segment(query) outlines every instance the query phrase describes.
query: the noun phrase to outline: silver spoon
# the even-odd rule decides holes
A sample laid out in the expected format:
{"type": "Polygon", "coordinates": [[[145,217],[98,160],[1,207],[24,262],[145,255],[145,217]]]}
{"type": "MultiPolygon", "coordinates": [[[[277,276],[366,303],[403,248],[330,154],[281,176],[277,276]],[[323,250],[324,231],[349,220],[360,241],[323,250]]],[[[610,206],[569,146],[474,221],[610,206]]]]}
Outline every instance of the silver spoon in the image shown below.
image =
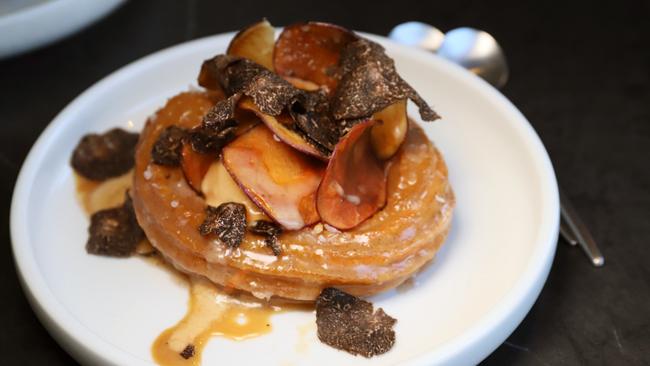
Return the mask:
{"type": "MultiPolygon", "coordinates": [[[[444,34],[438,29],[425,23],[417,22],[407,22],[397,25],[389,34],[389,38],[399,43],[414,46],[435,52],[440,56],[462,66],[481,77],[497,88],[503,87],[509,78],[509,71],[504,53],[494,38],[486,32],[468,27],[456,28],[444,34]]],[[[591,234],[580,218],[570,202],[560,188],[561,220],[560,231],[563,238],[571,245],[579,244],[594,266],[603,266],[604,258],[591,234]]]]}
{"type": "Polygon", "coordinates": [[[497,88],[503,87],[509,78],[509,71],[505,57],[501,48],[493,37],[487,32],[467,27],[458,28],[451,30],[445,34],[438,29],[427,24],[419,22],[407,22],[397,26],[390,32],[389,37],[397,42],[426,49],[436,53],[442,57],[462,66],[478,75],[497,88]]]}

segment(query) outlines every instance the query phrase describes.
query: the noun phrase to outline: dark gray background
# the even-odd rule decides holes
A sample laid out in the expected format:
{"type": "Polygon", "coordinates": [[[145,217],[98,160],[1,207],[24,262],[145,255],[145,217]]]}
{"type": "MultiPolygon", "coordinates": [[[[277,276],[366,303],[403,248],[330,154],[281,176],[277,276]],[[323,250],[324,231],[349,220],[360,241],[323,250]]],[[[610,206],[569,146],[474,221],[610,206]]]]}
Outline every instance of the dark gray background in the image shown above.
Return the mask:
{"type": "Polygon", "coordinates": [[[460,26],[471,26],[489,31],[501,42],[511,64],[511,79],[503,92],[531,121],[548,150],[561,182],[598,240],[608,263],[601,269],[592,268],[579,249],[560,243],[549,279],[533,309],[509,339],[484,361],[485,365],[517,364],[522,365],[646,365],[650,364],[650,234],[650,1],[564,3],[513,1],[388,1],[369,6],[347,1],[294,2],[257,0],[219,2],[215,1],[146,1],[132,1],[97,24],[63,41],[43,49],[0,62],[0,167],[4,170],[0,182],[2,214],[0,266],[0,359],[2,364],[39,365],[62,365],[74,363],[39,324],[25,299],[17,279],[11,253],[8,225],[10,200],[16,176],[29,149],[48,122],[77,95],[98,80],[126,64],[152,52],[190,39],[238,29],[265,16],[278,26],[301,20],[324,20],[366,32],[385,34],[396,24],[408,20],[426,21],[446,30],[460,26]]]}

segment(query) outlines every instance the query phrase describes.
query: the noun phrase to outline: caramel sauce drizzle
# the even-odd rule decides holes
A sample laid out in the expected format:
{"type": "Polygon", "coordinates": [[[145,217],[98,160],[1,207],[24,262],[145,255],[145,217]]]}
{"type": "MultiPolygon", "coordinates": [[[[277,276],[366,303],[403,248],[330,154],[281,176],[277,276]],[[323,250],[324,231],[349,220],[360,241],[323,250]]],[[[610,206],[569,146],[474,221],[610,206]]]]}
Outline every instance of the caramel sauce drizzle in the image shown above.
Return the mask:
{"type": "MultiPolygon", "coordinates": [[[[212,337],[219,336],[238,341],[263,335],[269,333],[272,329],[270,318],[274,314],[290,308],[307,309],[307,305],[272,305],[267,302],[230,293],[205,279],[193,276],[189,277],[176,270],[159,255],[146,239],[136,248],[136,253],[149,262],[172,272],[178,276],[174,276],[189,284],[190,294],[187,313],[178,323],[162,332],[153,343],[151,353],[156,363],[167,366],[182,365],[200,365],[203,349],[212,337]],[[191,344],[191,352],[186,350],[191,344]]],[[[131,186],[133,171],[102,182],[94,181],[75,175],[77,196],[88,216],[97,211],[122,205],[125,193],[131,186]]]]}
{"type": "Polygon", "coordinates": [[[130,171],[120,176],[108,179],[104,181],[96,181],[88,179],[76,174],[75,175],[77,198],[81,203],[85,212],[89,215],[100,210],[119,206],[123,203],[126,191],[131,187],[133,176],[133,170],[130,171]]]}
{"type": "Polygon", "coordinates": [[[271,306],[255,301],[247,301],[231,296],[207,280],[196,277],[190,277],[190,298],[188,311],[184,318],[175,325],[162,332],[154,342],[152,348],[152,356],[159,365],[201,365],[201,352],[211,337],[220,336],[235,340],[242,340],[262,335],[270,332],[272,328],[270,318],[273,314],[282,311],[279,306],[271,306]],[[193,356],[186,358],[181,355],[188,346],[193,347],[193,356]]]}

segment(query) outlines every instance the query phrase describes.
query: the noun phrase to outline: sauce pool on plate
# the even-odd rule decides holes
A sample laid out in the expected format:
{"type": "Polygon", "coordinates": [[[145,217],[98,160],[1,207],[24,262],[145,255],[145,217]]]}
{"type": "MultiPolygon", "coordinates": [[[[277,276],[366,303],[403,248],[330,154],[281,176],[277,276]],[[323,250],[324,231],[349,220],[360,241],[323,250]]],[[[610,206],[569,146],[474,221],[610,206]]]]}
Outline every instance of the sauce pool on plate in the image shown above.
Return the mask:
{"type": "Polygon", "coordinates": [[[180,322],[162,332],[154,342],[152,349],[152,355],[155,361],[162,365],[201,365],[201,352],[211,337],[220,336],[235,340],[242,340],[262,335],[270,332],[272,328],[270,318],[273,314],[281,311],[281,307],[268,305],[261,302],[238,299],[217,288],[215,285],[204,279],[196,277],[190,277],[190,296],[188,312],[180,322]]]}
{"type": "MultiPolygon", "coordinates": [[[[151,349],[152,356],[159,365],[200,365],[202,351],[212,337],[219,336],[238,341],[260,336],[269,333],[272,328],[270,319],[272,315],[290,308],[303,309],[308,307],[291,304],[279,306],[265,301],[234,295],[203,278],[184,275],[162,260],[146,239],[136,249],[136,253],[145,257],[149,263],[163,267],[178,274],[177,278],[185,280],[189,284],[190,294],[187,313],[178,323],[163,331],[155,340],[151,349]]],[[[97,211],[122,205],[126,193],[131,185],[133,172],[130,171],[124,175],[99,182],[76,175],[76,186],[77,196],[88,216],[97,211]]]]}

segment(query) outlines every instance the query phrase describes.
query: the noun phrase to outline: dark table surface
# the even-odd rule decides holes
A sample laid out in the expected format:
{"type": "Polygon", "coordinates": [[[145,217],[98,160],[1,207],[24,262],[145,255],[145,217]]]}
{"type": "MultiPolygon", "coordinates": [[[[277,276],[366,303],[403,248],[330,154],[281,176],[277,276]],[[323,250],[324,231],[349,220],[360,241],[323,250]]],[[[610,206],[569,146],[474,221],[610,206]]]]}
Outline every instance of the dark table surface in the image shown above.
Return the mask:
{"type": "Polygon", "coordinates": [[[321,20],[372,33],[385,34],[397,23],[415,19],[433,24],[445,31],[463,25],[487,30],[502,44],[511,65],[511,79],[502,92],[526,115],[545,144],[561,182],[598,241],[607,260],[604,268],[592,268],[580,250],[560,242],[548,281],[532,310],[508,340],[483,362],[487,365],[549,365],[572,364],[599,365],[650,365],[650,1],[563,3],[512,1],[391,1],[363,7],[346,1],[295,2],[252,0],[238,2],[133,0],[93,26],[61,42],[25,55],[0,61],[0,167],[5,170],[0,179],[2,225],[0,233],[3,243],[0,255],[0,325],[0,360],[13,365],[65,365],[75,363],[43,329],[28,305],[17,279],[10,246],[9,215],[11,196],[18,171],[32,144],[52,118],[81,92],[100,79],[128,63],[157,50],[195,38],[237,29],[264,16],[279,25],[302,20],[321,20]]]}

